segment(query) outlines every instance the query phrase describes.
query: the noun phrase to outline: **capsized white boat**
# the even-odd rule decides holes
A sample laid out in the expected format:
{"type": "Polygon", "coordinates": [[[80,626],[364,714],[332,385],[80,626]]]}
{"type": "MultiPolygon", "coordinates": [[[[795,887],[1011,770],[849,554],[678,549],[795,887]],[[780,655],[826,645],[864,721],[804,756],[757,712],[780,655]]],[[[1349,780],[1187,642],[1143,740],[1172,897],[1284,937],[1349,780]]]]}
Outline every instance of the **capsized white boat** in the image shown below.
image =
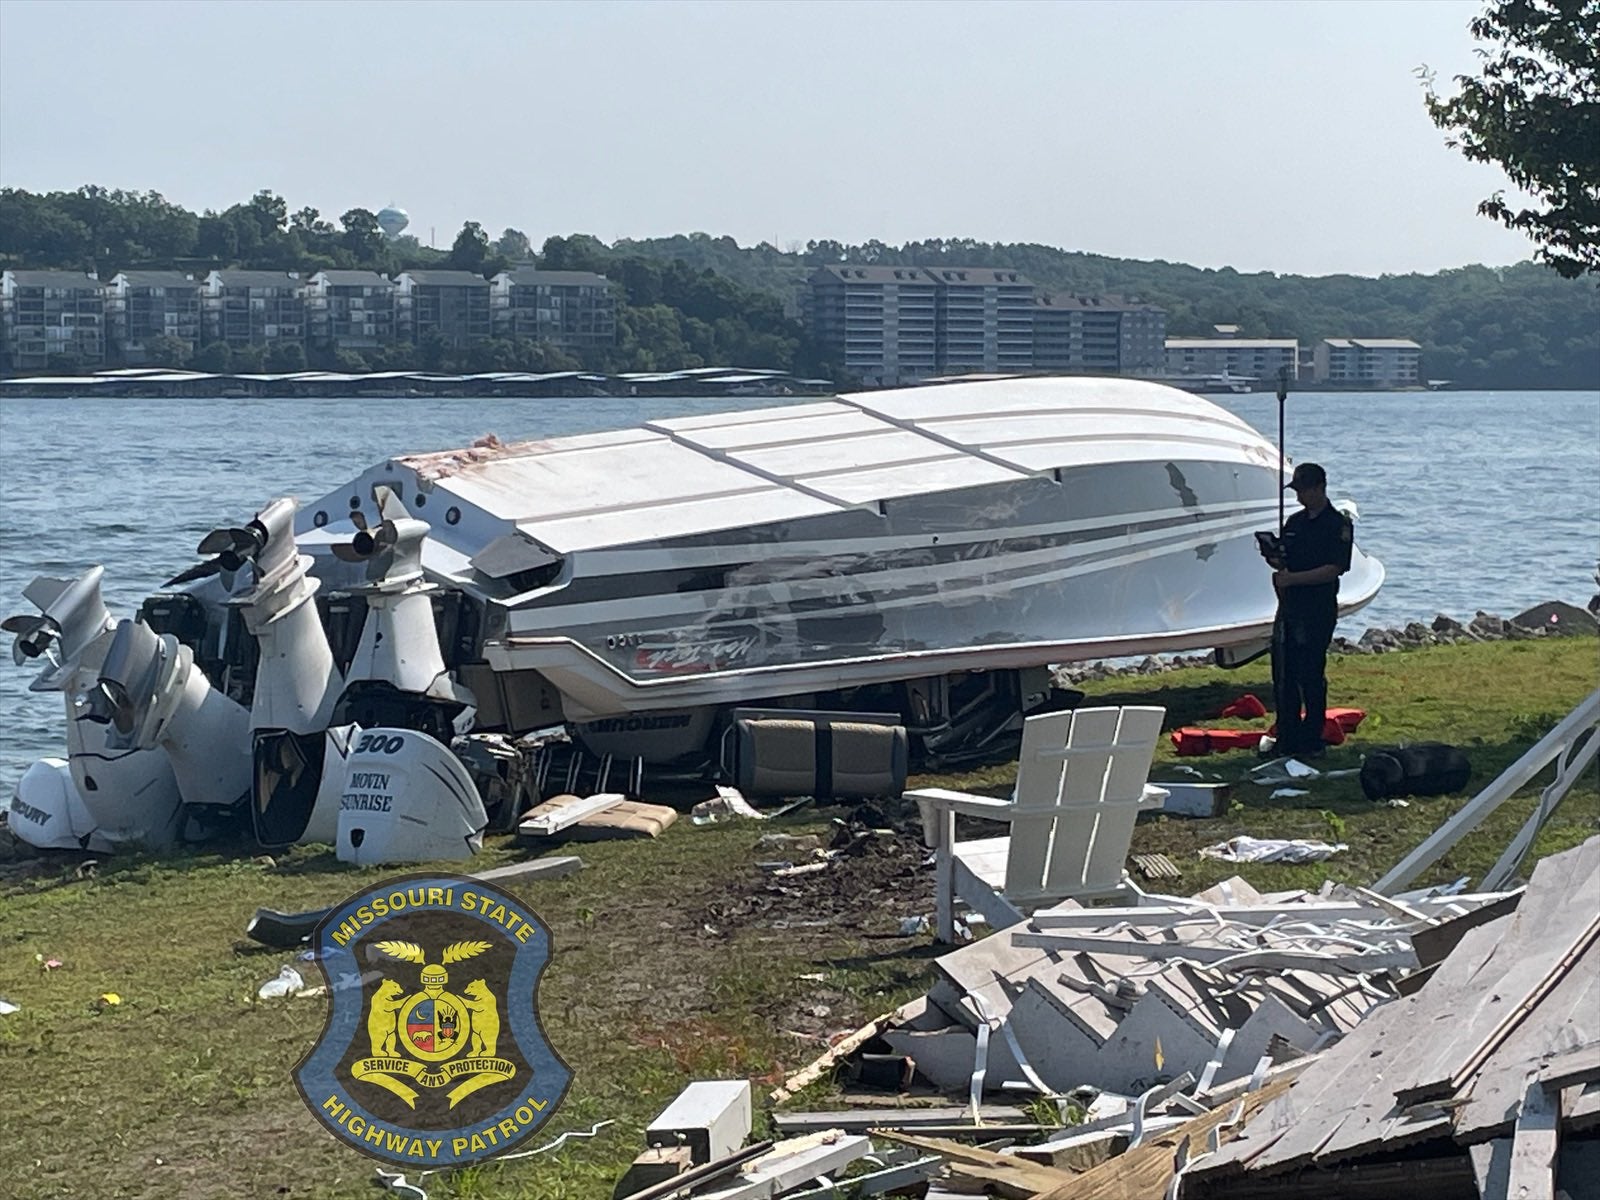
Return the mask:
{"type": "MultiPolygon", "coordinates": [[[[431,529],[422,556],[429,577],[468,598],[479,626],[471,660],[454,662],[478,697],[480,723],[518,728],[557,709],[589,742],[663,758],[693,751],[726,706],[829,693],[880,690],[876,703],[906,714],[936,747],[956,712],[945,681],[979,671],[1012,712],[1023,700],[1007,673],[1068,661],[1207,648],[1257,648],[1269,640],[1276,599],[1251,534],[1275,527],[1282,478],[1275,448],[1248,424],[1215,404],[1173,388],[1127,379],[1035,378],[863,393],[794,406],[658,421],[622,431],[392,458],[301,510],[296,535],[327,585],[338,588],[352,577],[318,547],[349,537],[349,513],[374,485],[389,486],[431,529]]],[[[1340,588],[1343,612],[1366,605],[1382,585],[1382,565],[1358,550],[1340,588]]]]}
{"type": "MultiPolygon", "coordinates": [[[[1284,479],[1275,448],[1243,420],[1199,397],[1161,384],[1126,379],[1042,378],[977,382],[839,396],[814,403],[652,422],[622,431],[393,457],[297,511],[290,531],[283,501],[267,506],[247,528],[218,530],[200,548],[215,558],[178,578],[186,589],[147,600],[143,620],[184,647],[216,689],[250,710],[251,807],[258,835],[269,845],[340,831],[340,855],[376,862],[372,754],[424,755],[458,814],[443,841],[475,848],[483,821],[444,756],[462,737],[492,739],[502,782],[517,775],[507,737],[563,723],[592,752],[692,767],[711,762],[733,707],[755,705],[900,712],[916,755],[935,763],[983,752],[1050,697],[1049,664],[1210,648],[1240,660],[1268,644],[1276,600],[1252,533],[1274,528],[1284,479]],[[356,810],[367,850],[342,844],[356,810]],[[362,759],[360,787],[344,777],[362,759]]],[[[1365,606],[1382,586],[1383,566],[1357,549],[1339,590],[1343,613],[1365,606]]],[[[128,713],[142,702],[124,678],[99,681],[128,713]]],[[[59,803],[40,782],[32,806],[59,803]]],[[[408,807],[428,804],[413,786],[408,807]]]]}

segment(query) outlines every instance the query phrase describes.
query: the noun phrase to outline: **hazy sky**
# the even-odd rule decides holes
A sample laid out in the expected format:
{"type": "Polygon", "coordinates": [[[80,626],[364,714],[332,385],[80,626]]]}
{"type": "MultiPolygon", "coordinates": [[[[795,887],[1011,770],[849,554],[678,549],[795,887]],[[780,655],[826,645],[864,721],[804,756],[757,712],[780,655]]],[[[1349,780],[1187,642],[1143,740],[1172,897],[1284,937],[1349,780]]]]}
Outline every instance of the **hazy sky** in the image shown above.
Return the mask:
{"type": "Polygon", "coordinates": [[[265,186],[334,218],[351,206],[403,205],[418,236],[447,246],[465,219],[523,229],[536,244],[551,233],[590,232],[606,240],[699,230],[785,246],[815,238],[896,242],[935,236],[1038,242],[1113,255],[1296,273],[1429,271],[1474,262],[1505,264],[1529,256],[1530,243],[1475,214],[1476,202],[1506,183],[1498,169],[1466,163],[1427,119],[1414,69],[1426,63],[1443,79],[1474,70],[1471,0],[1005,2],[647,3],[342,2],[0,0],[0,184],[43,190],[94,184],[159,191],[189,208],[226,207],[265,186]]]}

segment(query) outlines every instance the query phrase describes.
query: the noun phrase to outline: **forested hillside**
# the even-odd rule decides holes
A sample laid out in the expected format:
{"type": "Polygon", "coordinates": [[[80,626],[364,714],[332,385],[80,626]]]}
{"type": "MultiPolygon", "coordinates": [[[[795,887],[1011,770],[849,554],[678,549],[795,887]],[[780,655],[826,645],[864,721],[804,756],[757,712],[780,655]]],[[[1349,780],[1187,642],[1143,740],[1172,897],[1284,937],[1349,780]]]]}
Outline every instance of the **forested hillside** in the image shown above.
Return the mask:
{"type": "MultiPolygon", "coordinates": [[[[192,213],[158,195],[85,187],[72,192],[37,193],[0,188],[0,266],[97,270],[102,278],[131,267],[171,266],[198,271],[227,265],[312,272],[328,267],[364,267],[390,274],[413,267],[449,266],[489,275],[511,262],[536,262],[548,268],[602,270],[621,286],[617,347],[583,364],[601,370],[665,370],[720,362],[822,374],[828,366],[798,323],[799,296],[808,272],[825,263],[997,266],[1018,269],[1046,289],[1139,297],[1167,309],[1169,335],[1204,335],[1217,323],[1238,324],[1245,336],[1293,336],[1307,342],[1330,336],[1414,337],[1424,347],[1423,374],[1469,388],[1600,387],[1600,294],[1592,281],[1562,279],[1548,268],[1527,262],[1507,269],[1464,267],[1427,275],[1309,277],[1203,269],[1169,262],[1121,259],[1035,244],[995,244],[966,239],[851,246],[827,240],[785,251],[767,244],[749,247],[701,233],[606,244],[585,235],[549,238],[537,255],[522,232],[509,228],[493,239],[477,222],[466,222],[448,250],[433,250],[411,237],[385,240],[371,211],[351,208],[335,222],[266,190],[221,212],[192,213]]],[[[462,352],[444,365],[464,370],[556,365],[549,353],[490,341],[462,352]]],[[[410,347],[395,347],[387,366],[409,365],[410,347]]]]}
{"type": "Polygon", "coordinates": [[[1470,266],[1424,275],[1310,277],[1204,269],[1169,262],[1120,259],[1034,244],[997,244],[964,239],[920,241],[896,247],[873,241],[855,247],[825,240],[788,253],[766,244],[744,249],[730,238],[697,234],[616,243],[617,252],[676,259],[780,296],[792,306],[807,274],[817,265],[842,262],[900,265],[988,265],[1018,269],[1045,288],[1067,292],[1119,294],[1151,301],[1168,310],[1168,335],[1207,335],[1215,323],[1239,324],[1243,336],[1295,337],[1308,342],[1328,336],[1412,337],[1424,347],[1424,375],[1479,388],[1600,388],[1600,292],[1593,281],[1563,279],[1549,268],[1529,262],[1502,269],[1470,266]]]}

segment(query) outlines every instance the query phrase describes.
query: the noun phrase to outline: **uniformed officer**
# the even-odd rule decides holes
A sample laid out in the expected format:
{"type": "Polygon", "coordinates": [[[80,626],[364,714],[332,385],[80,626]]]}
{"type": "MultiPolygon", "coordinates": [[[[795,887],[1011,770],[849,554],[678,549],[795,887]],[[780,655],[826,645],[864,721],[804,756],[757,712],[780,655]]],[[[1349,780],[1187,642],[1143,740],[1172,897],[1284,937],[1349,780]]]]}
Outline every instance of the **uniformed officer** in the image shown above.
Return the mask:
{"type": "Polygon", "coordinates": [[[1323,733],[1327,697],[1326,654],[1337,620],[1338,578],[1350,568],[1353,542],[1353,522],[1327,502],[1325,469],[1315,463],[1298,463],[1289,484],[1302,508],[1285,522],[1281,560],[1274,563],[1273,581],[1279,600],[1273,667],[1276,695],[1277,729],[1275,753],[1313,758],[1324,752],[1323,733]]]}

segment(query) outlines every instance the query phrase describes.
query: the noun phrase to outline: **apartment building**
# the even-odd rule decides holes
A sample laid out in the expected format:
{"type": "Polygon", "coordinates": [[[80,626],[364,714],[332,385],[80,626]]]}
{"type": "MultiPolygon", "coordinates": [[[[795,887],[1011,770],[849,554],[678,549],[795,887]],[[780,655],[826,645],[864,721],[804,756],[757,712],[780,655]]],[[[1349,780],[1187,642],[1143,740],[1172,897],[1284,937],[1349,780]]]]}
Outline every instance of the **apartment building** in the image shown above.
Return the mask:
{"type": "Polygon", "coordinates": [[[490,284],[491,323],[496,336],[527,338],[548,343],[569,352],[614,346],[616,337],[616,302],[609,280],[603,275],[578,271],[550,271],[519,267],[494,276],[490,284]]]}
{"type": "Polygon", "coordinates": [[[468,271],[448,270],[412,270],[396,277],[396,332],[400,340],[418,344],[431,335],[437,335],[447,346],[458,348],[492,336],[491,289],[488,280],[468,271]]]}
{"type": "Polygon", "coordinates": [[[317,272],[308,279],[303,289],[308,341],[314,347],[358,351],[382,346],[394,341],[396,329],[396,283],[374,271],[336,269],[317,272]]]}
{"type": "Polygon", "coordinates": [[[935,284],[935,342],[939,374],[955,374],[1024,372],[1034,368],[1034,283],[1016,271],[987,268],[924,268],[935,284]]]}
{"type": "Polygon", "coordinates": [[[1163,362],[1166,311],[1157,306],[1104,296],[1089,296],[1040,291],[1035,298],[1033,312],[1033,364],[1034,370],[1067,373],[1147,375],[1161,373],[1163,362]]]}
{"type": "Polygon", "coordinates": [[[105,301],[100,281],[93,275],[68,271],[7,269],[0,273],[0,369],[17,372],[65,367],[88,367],[103,364],[106,352],[104,313],[105,301]]]}
{"type": "Polygon", "coordinates": [[[1421,347],[1414,340],[1393,338],[1324,338],[1316,345],[1314,355],[1314,378],[1317,383],[1337,387],[1378,388],[1413,386],[1419,383],[1421,347]]]}
{"type": "Polygon", "coordinates": [[[303,343],[306,335],[303,284],[297,272],[231,269],[210,271],[202,286],[203,341],[223,341],[231,348],[268,345],[282,341],[303,343]]]}
{"type": "Polygon", "coordinates": [[[929,272],[913,267],[831,265],[818,268],[809,278],[803,304],[805,322],[836,365],[869,386],[895,386],[939,374],[940,368],[937,341],[938,285],[929,272]]]}
{"type": "Polygon", "coordinates": [[[151,338],[171,338],[183,344],[185,356],[194,352],[203,338],[203,283],[189,274],[173,270],[131,270],[117,273],[104,288],[105,312],[109,357],[133,366],[149,363],[148,349],[151,338]]]}
{"type": "Polygon", "coordinates": [[[1254,339],[1227,336],[1212,338],[1165,338],[1165,371],[1172,375],[1226,375],[1259,380],[1276,380],[1281,369],[1286,369],[1290,379],[1299,379],[1299,342],[1295,339],[1254,339]]]}

